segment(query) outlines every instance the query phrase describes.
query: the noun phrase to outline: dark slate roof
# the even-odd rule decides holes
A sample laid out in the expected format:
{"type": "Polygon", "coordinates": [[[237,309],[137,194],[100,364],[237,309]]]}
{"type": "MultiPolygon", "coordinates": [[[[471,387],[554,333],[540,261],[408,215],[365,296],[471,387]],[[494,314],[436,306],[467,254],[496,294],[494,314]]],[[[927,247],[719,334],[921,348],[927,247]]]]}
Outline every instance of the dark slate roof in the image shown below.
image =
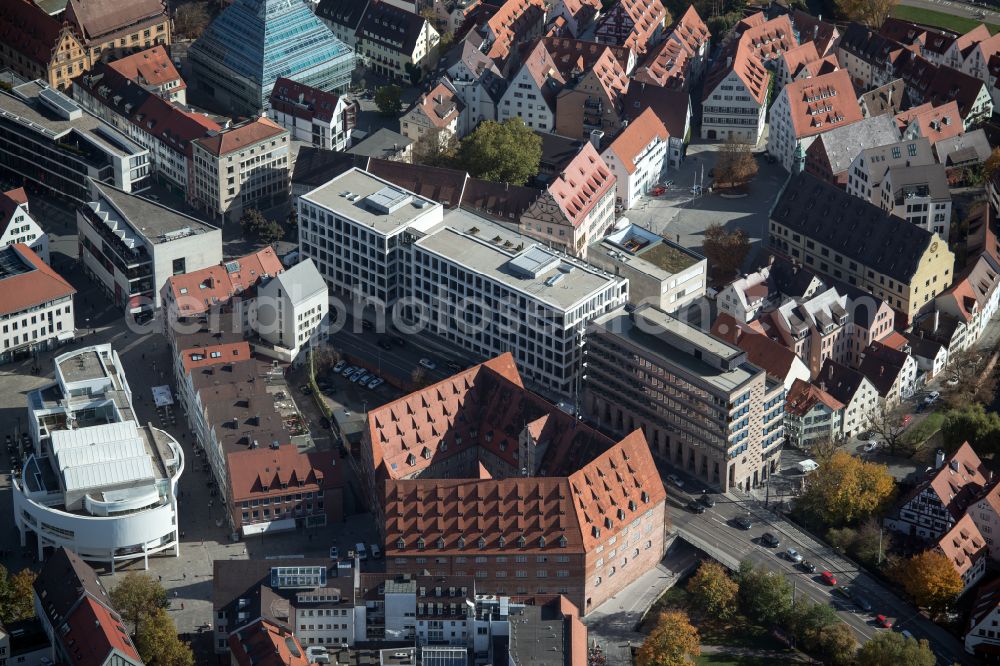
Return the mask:
{"type": "Polygon", "coordinates": [[[865,378],[863,374],[831,359],[827,359],[814,383],[819,384],[826,392],[845,405],[848,405],[865,378]]]}
{"type": "Polygon", "coordinates": [[[374,41],[389,49],[405,54],[412,54],[419,37],[425,21],[424,17],[384,2],[375,2],[368,5],[368,9],[356,31],[359,38],[374,41]]]}
{"type": "Polygon", "coordinates": [[[312,147],[302,147],[299,151],[295,162],[292,177],[293,184],[318,187],[356,166],[364,169],[367,168],[369,158],[348,153],[312,147]]]}
{"type": "Polygon", "coordinates": [[[936,106],[942,105],[954,100],[958,103],[960,113],[963,119],[967,119],[975,103],[984,84],[982,81],[965,73],[950,67],[942,65],[936,71],[928,86],[924,96],[925,101],[929,101],[936,106]]]}
{"type": "Polygon", "coordinates": [[[468,176],[465,171],[375,158],[369,160],[368,171],[372,174],[419,195],[443,204],[447,208],[456,208],[460,203],[468,176]]]}
{"type": "Polygon", "coordinates": [[[571,138],[556,134],[536,131],[535,134],[541,138],[541,148],[542,152],[540,162],[542,169],[557,172],[562,171],[577,155],[584,142],[582,139],[571,138]]]}
{"type": "Polygon", "coordinates": [[[369,3],[368,0],[320,0],[315,14],[322,19],[347,27],[354,31],[361,22],[369,3]]]}
{"type": "Polygon", "coordinates": [[[33,584],[36,596],[50,622],[57,630],[85,595],[89,595],[106,607],[111,607],[109,596],[95,571],[76,554],[64,548],[60,548],[48,559],[33,584]]]}
{"type": "Polygon", "coordinates": [[[931,242],[934,234],[893,215],[805,172],[800,172],[790,179],[773,209],[771,219],[806,237],[811,238],[852,260],[866,266],[878,268],[879,272],[906,284],[910,282],[931,242]]]}
{"type": "Polygon", "coordinates": [[[889,38],[871,30],[858,23],[850,23],[842,35],[838,46],[870,63],[884,64],[890,52],[901,47],[899,43],[889,38]]]}
{"type": "Polygon", "coordinates": [[[638,117],[646,108],[651,108],[666,128],[671,137],[683,139],[685,133],[690,97],[688,92],[684,90],[677,90],[640,82],[632,82],[622,102],[624,116],[631,121],[638,117]]]}
{"type": "Polygon", "coordinates": [[[461,207],[495,219],[511,223],[519,221],[521,215],[538,197],[542,191],[530,187],[500,183],[473,178],[469,178],[462,200],[461,207]]]}
{"type": "Polygon", "coordinates": [[[823,281],[821,277],[802,266],[797,266],[783,259],[775,258],[769,269],[769,278],[775,291],[784,296],[795,298],[804,298],[807,291],[814,278],[823,281]]]}

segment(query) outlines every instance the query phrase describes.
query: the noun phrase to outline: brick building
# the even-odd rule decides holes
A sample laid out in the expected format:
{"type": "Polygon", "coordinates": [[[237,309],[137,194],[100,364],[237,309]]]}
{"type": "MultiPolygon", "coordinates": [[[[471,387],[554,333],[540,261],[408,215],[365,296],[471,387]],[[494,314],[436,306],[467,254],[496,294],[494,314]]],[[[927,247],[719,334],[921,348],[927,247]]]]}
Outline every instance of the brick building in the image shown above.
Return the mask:
{"type": "Polygon", "coordinates": [[[663,554],[665,492],[642,432],[633,432],[616,443],[525,389],[510,354],[504,354],[370,412],[360,456],[367,494],[384,540],[388,572],[474,577],[479,593],[520,596],[562,594],[588,613],[657,563],[663,554]]]}

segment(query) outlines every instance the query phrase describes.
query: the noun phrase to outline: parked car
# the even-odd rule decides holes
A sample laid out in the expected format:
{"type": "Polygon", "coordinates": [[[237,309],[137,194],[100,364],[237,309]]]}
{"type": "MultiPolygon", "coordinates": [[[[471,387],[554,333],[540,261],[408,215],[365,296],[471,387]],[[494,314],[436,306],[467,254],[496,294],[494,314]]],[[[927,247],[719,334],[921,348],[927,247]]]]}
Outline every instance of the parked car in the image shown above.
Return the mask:
{"type": "Polygon", "coordinates": [[[823,571],[820,576],[822,582],[828,585],[833,586],[837,585],[837,580],[835,576],[829,571],[823,571]]]}
{"type": "Polygon", "coordinates": [[[880,614],[876,616],[876,624],[882,628],[891,629],[893,625],[892,620],[884,615],[880,614]]]}
{"type": "Polygon", "coordinates": [[[872,605],[866,597],[858,592],[856,589],[850,589],[851,597],[855,604],[865,612],[870,612],[872,609],[872,605]]]}
{"type": "Polygon", "coordinates": [[[703,514],[706,510],[705,505],[693,500],[687,504],[687,508],[692,512],[698,514],[703,514]]]}
{"type": "Polygon", "coordinates": [[[794,563],[798,563],[803,561],[803,557],[796,549],[792,548],[788,548],[785,552],[785,558],[794,563]]]}
{"type": "Polygon", "coordinates": [[[356,383],[358,379],[364,374],[366,374],[366,370],[362,368],[356,368],[354,372],[349,376],[349,380],[353,383],[356,383]]]}
{"type": "Polygon", "coordinates": [[[808,561],[803,561],[798,564],[798,566],[801,570],[807,573],[815,573],[817,567],[812,563],[808,561]]]}
{"type": "Polygon", "coordinates": [[[679,488],[683,488],[684,482],[680,478],[673,474],[669,474],[667,478],[668,481],[674,485],[679,488]]]}
{"type": "Polygon", "coordinates": [[[925,397],[924,402],[927,406],[932,405],[940,398],[940,392],[936,391],[932,391],[925,397]]]}
{"type": "Polygon", "coordinates": [[[699,501],[703,504],[708,508],[712,508],[717,504],[714,498],[711,494],[706,492],[700,496],[699,501]]]}
{"type": "Polygon", "coordinates": [[[741,516],[737,518],[736,517],[735,522],[736,526],[743,530],[750,530],[753,526],[752,522],[750,518],[746,516],[741,516]]]}
{"type": "Polygon", "coordinates": [[[347,365],[347,362],[344,360],[340,360],[333,366],[332,372],[335,374],[342,372],[347,365]]]}
{"type": "Polygon", "coordinates": [[[876,440],[871,440],[864,445],[863,449],[866,453],[875,451],[878,447],[880,443],[876,440]]]}
{"type": "Polygon", "coordinates": [[[340,372],[343,377],[349,377],[359,369],[355,366],[351,365],[340,372]]]}
{"type": "Polygon", "coordinates": [[[364,386],[373,375],[367,371],[363,371],[362,373],[355,378],[352,378],[352,383],[357,383],[364,386]]]}
{"type": "Polygon", "coordinates": [[[309,385],[305,384],[304,384],[300,386],[300,391],[305,395],[309,395],[312,393],[312,389],[309,385]]]}
{"type": "Polygon", "coordinates": [[[367,388],[372,389],[376,389],[384,383],[383,379],[377,377],[368,382],[367,388]]]}
{"type": "Polygon", "coordinates": [[[419,365],[429,370],[435,370],[437,366],[435,362],[425,357],[418,360],[419,365]]]}
{"type": "Polygon", "coordinates": [[[772,533],[767,532],[762,535],[760,540],[763,545],[774,548],[780,545],[780,541],[778,537],[772,533]]]}

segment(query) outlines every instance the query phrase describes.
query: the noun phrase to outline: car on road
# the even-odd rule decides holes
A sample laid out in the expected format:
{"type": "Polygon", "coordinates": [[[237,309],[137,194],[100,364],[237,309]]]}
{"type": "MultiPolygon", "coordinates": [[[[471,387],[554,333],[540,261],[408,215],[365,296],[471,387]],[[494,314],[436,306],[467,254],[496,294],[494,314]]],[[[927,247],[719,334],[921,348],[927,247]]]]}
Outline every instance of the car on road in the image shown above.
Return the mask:
{"type": "Polygon", "coordinates": [[[769,532],[767,532],[762,535],[760,540],[762,544],[768,547],[775,548],[780,545],[780,540],[777,536],[769,532]]]}
{"type": "Polygon", "coordinates": [[[700,496],[699,500],[705,507],[710,508],[714,507],[716,505],[716,501],[711,494],[706,492],[700,496]]]}
{"type": "Polygon", "coordinates": [[[872,605],[867,598],[856,590],[852,588],[849,590],[851,598],[858,607],[865,612],[870,612],[872,609],[872,605]]]}
{"type": "Polygon", "coordinates": [[[343,371],[347,364],[345,360],[340,360],[334,365],[332,372],[336,374],[343,371]]]}
{"type": "Polygon", "coordinates": [[[940,397],[940,392],[936,391],[932,391],[926,396],[924,400],[924,404],[929,406],[935,404],[940,397]]]}
{"type": "Polygon", "coordinates": [[[339,550],[337,546],[332,546],[329,550],[329,558],[332,560],[339,560],[339,550]]]}
{"type": "Polygon", "coordinates": [[[344,377],[349,377],[359,369],[355,366],[351,365],[341,371],[341,375],[344,377]]]}
{"type": "Polygon", "coordinates": [[[835,576],[829,571],[823,571],[820,576],[822,582],[828,585],[832,586],[836,586],[837,580],[835,576]]]}
{"type": "Polygon", "coordinates": [[[884,615],[880,614],[875,617],[876,624],[880,627],[887,629],[891,629],[893,625],[892,619],[884,615]]]}
{"type": "Polygon", "coordinates": [[[650,191],[650,195],[655,197],[660,196],[664,194],[666,190],[666,188],[662,186],[655,186],[650,191]]]}
{"type": "Polygon", "coordinates": [[[880,443],[876,440],[870,440],[864,445],[863,450],[864,452],[869,453],[875,451],[878,447],[880,443]]]}
{"type": "Polygon", "coordinates": [[[752,528],[753,524],[751,520],[748,516],[741,516],[735,519],[735,523],[737,527],[743,530],[749,530],[752,528]]]}
{"type": "Polygon", "coordinates": [[[458,372],[463,369],[461,365],[456,362],[452,361],[448,361],[445,366],[450,370],[454,372],[458,372]]]}
{"type": "Polygon", "coordinates": [[[705,505],[693,500],[687,504],[687,508],[692,512],[698,514],[703,514],[706,510],[705,505]]]}
{"type": "Polygon", "coordinates": [[[419,365],[429,370],[434,370],[437,368],[437,364],[433,361],[425,357],[418,360],[419,365]]]}
{"type": "Polygon", "coordinates": [[[376,389],[384,383],[384,380],[378,377],[376,377],[367,383],[367,389],[376,389]]]}
{"type": "Polygon", "coordinates": [[[812,563],[808,561],[803,561],[798,564],[798,566],[801,570],[807,573],[816,573],[816,566],[812,563]]]}
{"type": "Polygon", "coordinates": [[[312,389],[309,385],[305,384],[304,384],[300,386],[300,391],[305,395],[309,395],[312,393],[312,389]]]}
{"type": "Polygon", "coordinates": [[[669,474],[667,478],[669,482],[679,488],[683,488],[684,482],[680,478],[673,474],[669,474]]]}
{"type": "Polygon", "coordinates": [[[380,338],[377,343],[378,346],[384,350],[390,351],[389,350],[393,349],[392,342],[384,338],[380,338]]]}
{"type": "Polygon", "coordinates": [[[903,428],[908,427],[911,422],[912,422],[913,418],[912,414],[905,414],[902,419],[901,424],[903,428]]]}
{"type": "Polygon", "coordinates": [[[796,549],[792,548],[788,548],[785,552],[785,558],[790,561],[794,563],[799,563],[803,561],[803,557],[796,549]]]}

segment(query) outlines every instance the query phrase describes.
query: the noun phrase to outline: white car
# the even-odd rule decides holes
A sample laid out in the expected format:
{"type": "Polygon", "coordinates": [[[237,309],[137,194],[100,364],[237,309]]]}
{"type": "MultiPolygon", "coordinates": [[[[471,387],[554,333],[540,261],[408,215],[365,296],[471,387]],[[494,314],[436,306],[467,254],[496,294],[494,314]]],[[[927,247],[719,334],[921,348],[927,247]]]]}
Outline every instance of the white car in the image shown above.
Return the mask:
{"type": "Polygon", "coordinates": [[[864,445],[863,449],[866,453],[874,451],[878,448],[879,444],[878,440],[871,440],[864,445]]]}
{"type": "Polygon", "coordinates": [[[683,488],[684,482],[680,478],[675,475],[671,474],[672,475],[668,475],[667,480],[679,488],[683,488]]]}
{"type": "Polygon", "coordinates": [[[793,548],[788,548],[785,553],[786,559],[794,563],[801,563],[804,557],[793,548]]]}
{"type": "Polygon", "coordinates": [[[333,373],[339,373],[343,371],[346,366],[346,361],[341,360],[337,362],[333,368],[333,373]]]}
{"type": "Polygon", "coordinates": [[[367,388],[374,389],[380,386],[384,383],[384,380],[378,377],[373,378],[375,379],[371,379],[367,385],[367,388]]]}
{"type": "Polygon", "coordinates": [[[437,366],[435,362],[427,358],[421,358],[419,361],[419,365],[429,370],[435,370],[437,366]]]}
{"type": "Polygon", "coordinates": [[[924,402],[927,405],[931,405],[935,403],[940,397],[940,392],[936,391],[932,391],[925,397],[924,402]]]}

